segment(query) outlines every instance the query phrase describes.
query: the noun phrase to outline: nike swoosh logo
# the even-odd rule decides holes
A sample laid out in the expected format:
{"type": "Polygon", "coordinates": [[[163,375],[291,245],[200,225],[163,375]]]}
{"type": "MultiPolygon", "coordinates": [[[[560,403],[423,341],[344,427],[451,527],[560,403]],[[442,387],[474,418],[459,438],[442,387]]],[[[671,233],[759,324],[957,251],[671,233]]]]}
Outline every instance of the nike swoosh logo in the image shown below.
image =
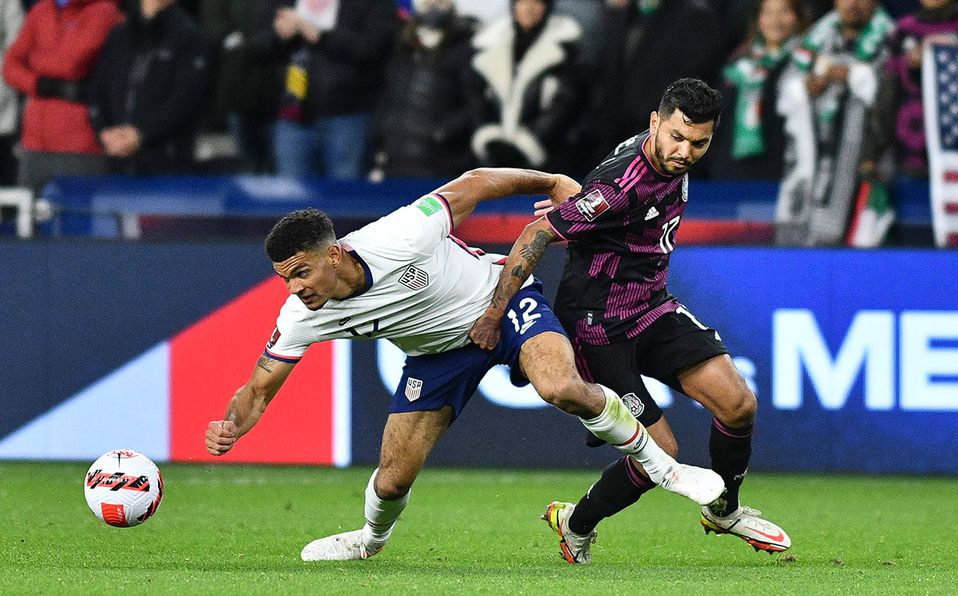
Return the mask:
{"type": "Polygon", "coordinates": [[[784,541],[785,537],[784,533],[780,531],[778,535],[774,535],[767,534],[761,531],[756,529],[751,530],[773,541],[778,542],[784,541]]]}
{"type": "Polygon", "coordinates": [[[347,317],[342,319],[341,318],[338,322],[338,325],[341,326],[345,325],[347,323],[351,320],[351,317],[347,317]]]}

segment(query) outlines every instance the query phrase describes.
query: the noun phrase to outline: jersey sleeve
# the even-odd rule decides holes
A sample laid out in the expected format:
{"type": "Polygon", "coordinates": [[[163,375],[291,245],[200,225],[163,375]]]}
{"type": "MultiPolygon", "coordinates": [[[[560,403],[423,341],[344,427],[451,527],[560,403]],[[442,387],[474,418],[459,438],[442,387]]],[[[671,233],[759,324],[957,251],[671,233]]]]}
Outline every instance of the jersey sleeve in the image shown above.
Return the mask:
{"type": "MultiPolygon", "coordinates": [[[[308,347],[315,341],[307,334],[307,327],[302,323],[303,319],[298,312],[296,307],[289,298],[280,311],[275,328],[264,350],[264,355],[275,360],[293,364],[297,363],[303,357],[308,347]]],[[[292,295],[290,299],[297,299],[292,295]]]]}
{"type": "Polygon", "coordinates": [[[403,258],[407,252],[419,255],[432,253],[438,244],[445,240],[452,231],[453,223],[450,207],[445,198],[439,193],[431,193],[421,197],[411,204],[400,208],[372,223],[349,235],[346,241],[362,240],[365,244],[376,246],[377,251],[395,258],[403,258]]]}
{"type": "Polygon", "coordinates": [[[628,191],[624,191],[614,184],[598,180],[594,180],[587,183],[578,194],[546,215],[547,220],[553,229],[565,240],[574,241],[599,230],[621,226],[630,208],[631,200],[628,191]]]}

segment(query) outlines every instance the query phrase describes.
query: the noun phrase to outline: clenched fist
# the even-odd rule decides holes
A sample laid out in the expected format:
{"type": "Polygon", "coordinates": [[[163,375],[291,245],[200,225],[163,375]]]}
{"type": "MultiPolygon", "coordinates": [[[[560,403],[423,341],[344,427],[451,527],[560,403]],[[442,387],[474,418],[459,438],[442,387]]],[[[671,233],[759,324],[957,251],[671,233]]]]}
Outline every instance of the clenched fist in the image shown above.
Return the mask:
{"type": "Polygon", "coordinates": [[[224,454],[230,450],[237,441],[239,434],[239,430],[236,424],[230,421],[221,421],[211,421],[206,432],[206,446],[208,451],[213,455],[219,456],[224,454]]]}

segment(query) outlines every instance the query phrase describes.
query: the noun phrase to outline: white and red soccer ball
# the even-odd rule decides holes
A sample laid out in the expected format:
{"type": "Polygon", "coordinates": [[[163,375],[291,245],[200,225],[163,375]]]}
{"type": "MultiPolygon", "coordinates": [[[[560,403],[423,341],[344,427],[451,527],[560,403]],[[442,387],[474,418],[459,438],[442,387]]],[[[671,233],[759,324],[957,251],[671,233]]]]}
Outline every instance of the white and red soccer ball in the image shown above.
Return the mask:
{"type": "Polygon", "coordinates": [[[104,454],[93,463],[86,474],[84,485],[84,493],[89,507],[98,518],[111,526],[122,527],[131,527],[144,522],[154,514],[160,505],[163,495],[163,481],[159,469],[149,458],[134,450],[115,450],[104,454]]]}

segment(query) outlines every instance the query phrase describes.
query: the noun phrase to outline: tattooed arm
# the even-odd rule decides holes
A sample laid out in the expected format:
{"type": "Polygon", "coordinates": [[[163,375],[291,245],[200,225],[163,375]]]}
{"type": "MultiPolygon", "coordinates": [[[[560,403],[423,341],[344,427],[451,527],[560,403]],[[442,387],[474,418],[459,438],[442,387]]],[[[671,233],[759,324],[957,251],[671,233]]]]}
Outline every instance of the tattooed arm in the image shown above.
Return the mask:
{"type": "Polygon", "coordinates": [[[223,455],[232,448],[236,441],[256,424],[268,404],[279,390],[292,370],[294,365],[271,358],[264,354],[259,359],[249,381],[237,390],[229,403],[224,419],[210,422],[206,434],[206,445],[209,452],[214,455],[223,455]]]}
{"type": "Polygon", "coordinates": [[[538,264],[549,244],[561,240],[545,218],[541,218],[526,226],[514,245],[505,263],[491,301],[486,310],[473,326],[469,334],[471,341],[484,350],[492,350],[498,344],[500,333],[500,323],[509,302],[538,264]]]}

